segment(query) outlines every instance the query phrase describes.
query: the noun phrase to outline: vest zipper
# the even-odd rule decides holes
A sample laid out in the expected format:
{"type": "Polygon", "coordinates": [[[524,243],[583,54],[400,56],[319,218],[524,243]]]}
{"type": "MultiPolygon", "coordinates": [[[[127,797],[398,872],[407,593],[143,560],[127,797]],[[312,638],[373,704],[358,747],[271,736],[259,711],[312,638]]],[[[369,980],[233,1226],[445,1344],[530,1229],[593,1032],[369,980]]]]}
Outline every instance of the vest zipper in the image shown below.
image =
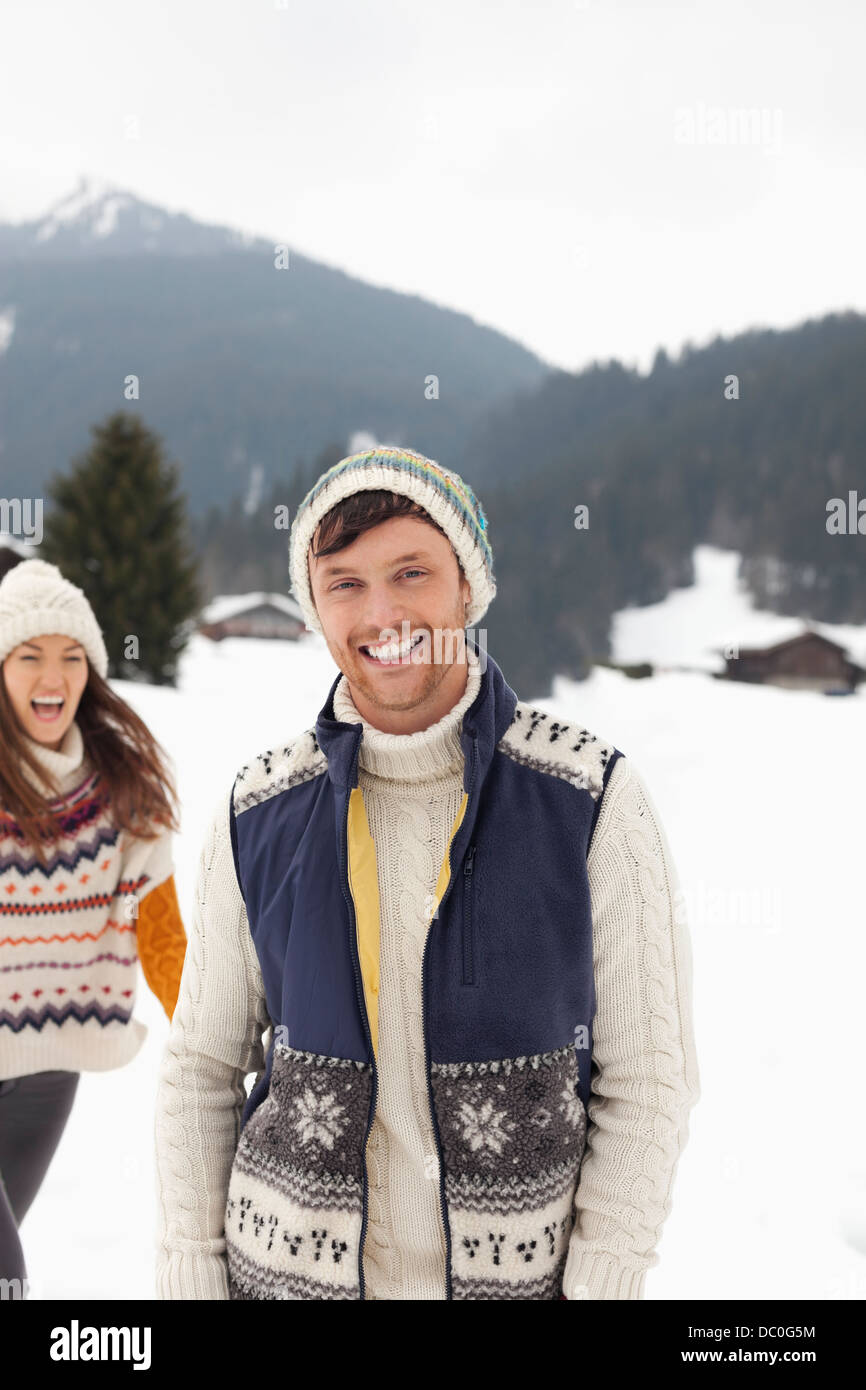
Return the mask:
{"type": "Polygon", "coordinates": [[[464,865],[464,895],[462,945],[463,967],[462,984],[467,985],[474,985],[474,952],[472,910],[472,897],[474,858],[477,846],[471,844],[464,865]]]}
{"type": "MultiPolygon", "coordinates": [[[[440,1206],[446,1242],[446,1301],[452,1301],[451,1261],[451,1233],[446,1204],[444,1170],[441,1141],[434,1103],[429,1056],[429,1036],[426,995],[426,971],[429,940],[433,918],[432,915],[425,939],[422,961],[422,1012],[424,1036],[425,1060],[430,1115],[439,1162],[440,1188],[440,1206]]],[[[452,835],[448,849],[449,877],[448,884],[436,911],[441,910],[453,886],[453,864],[452,859],[453,839],[452,835]]],[[[473,735],[473,748],[472,769],[467,797],[467,811],[469,806],[475,779],[478,759],[477,735],[473,735]]]]}
{"type": "Polygon", "coordinates": [[[365,1283],[363,1267],[364,1246],[368,1221],[368,1182],[366,1152],[376,1106],[378,1086],[378,1075],[361,976],[357,937],[357,922],[354,900],[349,884],[347,866],[347,840],[349,805],[360,748],[360,739],[352,765],[346,805],[346,812],[340,846],[341,862],[341,889],[351,912],[353,931],[350,936],[350,951],[352,958],[358,1001],[372,1060],[373,1088],[362,1152],[362,1224],[359,1242],[358,1266],[359,1286],[359,1300],[365,1301],[365,1283]]]}

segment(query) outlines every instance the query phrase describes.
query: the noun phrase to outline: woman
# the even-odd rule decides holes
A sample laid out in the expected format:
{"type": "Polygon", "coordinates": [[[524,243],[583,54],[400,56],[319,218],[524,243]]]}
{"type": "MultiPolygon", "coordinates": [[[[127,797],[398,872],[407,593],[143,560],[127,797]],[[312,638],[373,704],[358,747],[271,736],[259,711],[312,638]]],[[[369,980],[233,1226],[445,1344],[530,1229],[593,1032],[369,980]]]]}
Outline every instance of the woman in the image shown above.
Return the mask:
{"type": "Polygon", "coordinates": [[[148,984],[171,1017],[176,1003],[186,944],[173,878],[172,832],[176,830],[176,794],[160,748],[140,718],[107,684],[107,655],[98,623],[84,594],[49,563],[33,559],[13,564],[0,583],[0,1088],[0,1278],[15,1297],[26,1297],[26,1270],[18,1229],[45,1176],[71,1110],[80,1072],[108,1070],[127,1064],[138,1052],[148,1030],[133,1016],[139,960],[148,984]]]}

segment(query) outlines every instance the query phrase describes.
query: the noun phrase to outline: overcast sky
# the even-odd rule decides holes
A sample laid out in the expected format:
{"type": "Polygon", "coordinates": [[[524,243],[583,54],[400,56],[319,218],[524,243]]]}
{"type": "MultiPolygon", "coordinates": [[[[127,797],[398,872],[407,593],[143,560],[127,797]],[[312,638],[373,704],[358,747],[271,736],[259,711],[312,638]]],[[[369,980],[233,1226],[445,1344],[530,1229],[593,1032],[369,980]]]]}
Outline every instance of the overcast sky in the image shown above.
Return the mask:
{"type": "Polygon", "coordinates": [[[572,368],[610,355],[646,367],[659,343],[670,349],[755,325],[785,326],[835,309],[866,308],[865,6],[861,0],[686,0],[661,5],[652,0],[291,0],[1,0],[0,22],[0,220],[36,217],[89,173],[170,209],[259,233],[374,283],[411,292],[462,311],[519,339],[552,364],[572,368]]]}

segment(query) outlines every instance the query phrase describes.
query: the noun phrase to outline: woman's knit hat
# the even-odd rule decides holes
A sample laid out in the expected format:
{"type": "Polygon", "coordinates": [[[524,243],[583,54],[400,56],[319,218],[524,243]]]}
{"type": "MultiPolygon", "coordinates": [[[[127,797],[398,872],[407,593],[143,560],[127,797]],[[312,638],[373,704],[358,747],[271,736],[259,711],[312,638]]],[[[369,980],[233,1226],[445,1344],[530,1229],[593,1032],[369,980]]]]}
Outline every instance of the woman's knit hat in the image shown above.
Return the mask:
{"type": "Polygon", "coordinates": [[[84,592],[65,578],[56,566],[40,559],[29,559],[21,562],[8,571],[0,583],[0,661],[4,660],[17,645],[36,636],[52,634],[65,635],[81,643],[91,664],[104,679],[107,675],[108,659],[100,627],[84,592]]]}
{"type": "Polygon", "coordinates": [[[301,607],[309,629],[324,635],[313,601],[308,565],[309,547],[320,520],[331,508],[349,496],[365,490],[382,489],[404,495],[420,504],[450,541],[472,590],[465,623],[471,627],[482,618],[496,593],[492,552],[487,535],[487,519],[475,492],[455,472],[413,450],[382,446],[349,455],[324,473],[304,498],[292,523],[289,545],[289,569],[292,593],[301,607]]]}

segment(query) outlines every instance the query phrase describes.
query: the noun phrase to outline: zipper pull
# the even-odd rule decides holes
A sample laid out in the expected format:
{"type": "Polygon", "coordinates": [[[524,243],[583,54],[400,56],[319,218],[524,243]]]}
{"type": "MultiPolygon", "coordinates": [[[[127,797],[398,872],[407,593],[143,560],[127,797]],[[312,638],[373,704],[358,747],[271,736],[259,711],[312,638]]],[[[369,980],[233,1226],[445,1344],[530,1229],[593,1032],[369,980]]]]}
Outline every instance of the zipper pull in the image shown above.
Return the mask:
{"type": "Polygon", "coordinates": [[[464,875],[468,875],[472,873],[473,869],[473,862],[476,849],[476,845],[471,845],[464,866],[464,875]]]}

